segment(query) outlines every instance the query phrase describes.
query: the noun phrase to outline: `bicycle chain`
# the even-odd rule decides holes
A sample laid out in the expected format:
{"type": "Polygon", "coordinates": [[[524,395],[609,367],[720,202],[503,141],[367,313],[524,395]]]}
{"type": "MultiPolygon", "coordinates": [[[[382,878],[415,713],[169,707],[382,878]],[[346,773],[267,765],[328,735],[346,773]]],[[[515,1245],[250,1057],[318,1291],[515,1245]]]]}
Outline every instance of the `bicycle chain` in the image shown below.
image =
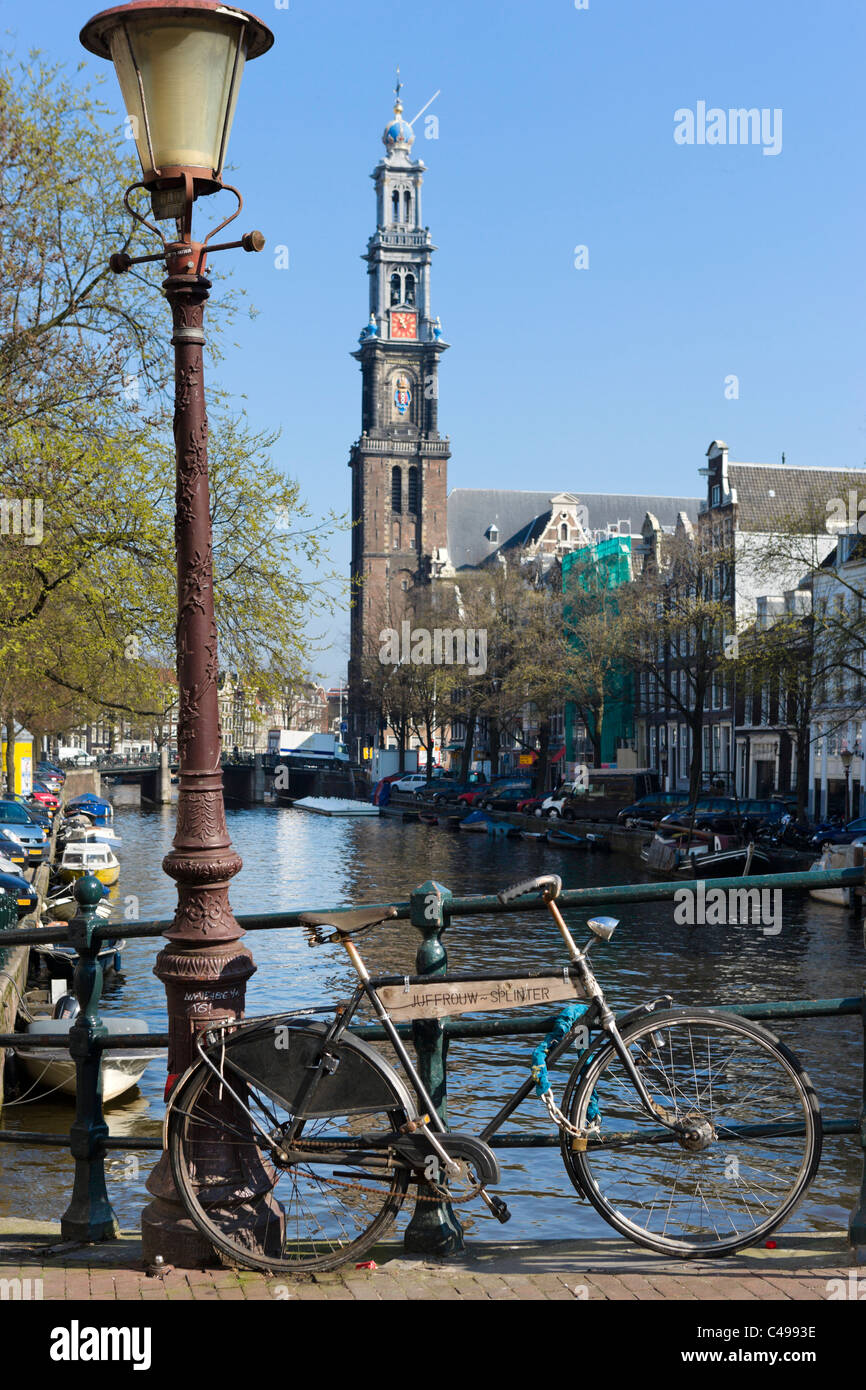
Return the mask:
{"type": "MultiPolygon", "coordinates": [[[[461,1196],[456,1194],[450,1189],[429,1181],[429,1185],[433,1191],[431,1196],[417,1191],[416,1201],[440,1202],[446,1199],[455,1205],[464,1204],[475,1199],[483,1187],[483,1183],[478,1183],[467,1193],[461,1196]]],[[[382,1189],[370,1187],[360,1183],[344,1182],[338,1179],[316,1175],[316,1180],[344,1188],[351,1191],[363,1192],[378,1196],[382,1195],[382,1189]]],[[[310,1149],[315,1148],[323,1149],[333,1146],[327,1141],[307,1139],[303,1141],[306,1148],[310,1149]]]]}

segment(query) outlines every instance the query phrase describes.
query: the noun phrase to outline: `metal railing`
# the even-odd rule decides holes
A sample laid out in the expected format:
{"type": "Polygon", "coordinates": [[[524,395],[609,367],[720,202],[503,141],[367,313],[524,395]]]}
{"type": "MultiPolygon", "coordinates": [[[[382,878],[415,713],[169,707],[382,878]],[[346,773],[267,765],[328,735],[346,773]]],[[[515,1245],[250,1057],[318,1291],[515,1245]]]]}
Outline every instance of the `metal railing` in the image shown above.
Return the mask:
{"type": "MultiPolygon", "coordinates": [[[[118,926],[97,918],[95,904],[85,903],[81,879],[76,886],[81,911],[69,924],[0,930],[2,947],[69,941],[81,958],[73,980],[80,1011],[68,1035],[0,1034],[0,1047],[54,1048],[65,1044],[76,1064],[76,1111],[69,1135],[0,1129],[0,1143],[69,1147],[75,1163],[72,1199],[61,1221],[62,1238],[81,1241],[101,1239],[117,1231],[106,1185],[105,1154],[113,1150],[162,1150],[160,1136],[110,1136],[102,1112],[100,1061],[104,1048],[168,1048],[168,1033],[108,1035],[98,1011],[103,969],[97,955],[103,940],[117,936],[118,926]]],[[[375,906],[394,908],[395,920],[407,920],[423,935],[416,959],[417,974],[441,978],[448,968],[442,934],[456,917],[547,910],[542,899],[519,900],[504,907],[495,895],[456,896],[439,884],[426,883],[414,890],[409,899],[375,906]]],[[[858,1136],[865,1161],[857,1203],[849,1221],[849,1241],[856,1252],[866,1251],[866,990],[858,996],[713,1006],[757,1021],[860,1016],[864,1039],[863,1082],[858,1116],[824,1120],[825,1135],[858,1136]]],[[[451,1040],[547,1034],[558,1016],[550,1013],[500,1019],[422,1020],[397,1025],[398,1032],[414,1042],[420,1074],[437,1108],[444,1114],[447,1100],[446,1053],[451,1040]]],[[[564,890],[557,899],[563,910],[665,900],[684,890],[700,891],[694,880],[564,890]]],[[[816,887],[863,887],[864,868],[853,868],[713,879],[711,886],[725,890],[770,887],[803,891],[816,887]]],[[[457,1234],[450,1250],[460,1249],[461,1229],[447,1204],[419,1200],[406,1232],[407,1247],[418,1253],[440,1249],[443,1224],[457,1234]]],[[[337,917],[353,908],[302,908],[289,912],[238,915],[237,921],[247,931],[300,928],[300,914],[313,911],[337,917]]],[[[558,1147],[559,1131],[502,1133],[491,1140],[494,1148],[558,1147]]],[[[122,925],[124,938],[159,937],[172,925],[164,919],[122,925]]],[[[387,1038],[380,1024],[365,1024],[352,1030],[372,1042],[387,1038]]]]}

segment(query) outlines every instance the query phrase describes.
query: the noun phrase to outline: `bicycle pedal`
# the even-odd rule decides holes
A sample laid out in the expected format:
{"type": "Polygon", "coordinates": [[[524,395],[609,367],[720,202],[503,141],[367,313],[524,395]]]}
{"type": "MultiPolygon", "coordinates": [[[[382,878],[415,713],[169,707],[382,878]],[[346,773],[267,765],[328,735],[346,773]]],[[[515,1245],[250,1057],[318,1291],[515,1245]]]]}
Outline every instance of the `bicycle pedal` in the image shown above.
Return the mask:
{"type": "Polygon", "coordinates": [[[488,1208],[498,1221],[503,1224],[511,1219],[511,1213],[504,1201],[495,1196],[493,1196],[482,1189],[480,1194],[488,1208]]]}

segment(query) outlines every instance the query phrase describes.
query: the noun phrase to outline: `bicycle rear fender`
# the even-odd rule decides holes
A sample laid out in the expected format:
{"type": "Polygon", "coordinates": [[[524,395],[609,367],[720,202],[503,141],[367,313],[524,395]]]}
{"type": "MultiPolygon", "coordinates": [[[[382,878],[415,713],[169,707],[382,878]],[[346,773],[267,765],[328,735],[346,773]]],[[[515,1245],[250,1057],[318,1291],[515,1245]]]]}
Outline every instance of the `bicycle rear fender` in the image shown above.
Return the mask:
{"type": "MultiPolygon", "coordinates": [[[[300,1110],[296,1109],[297,1098],[309,1076],[309,1069],[319,1063],[327,1025],[315,1022],[296,1025],[277,1021],[267,1028],[243,1030],[226,1040],[224,1058],[227,1080],[234,1074],[281,1102],[294,1113],[305,1118],[316,1118],[334,1115],[383,1113],[401,1103],[409,1118],[417,1117],[417,1104],[400,1075],[368,1044],[349,1032],[328,1045],[328,1054],[338,1063],[333,1071],[324,1072],[307,1104],[300,1110]]],[[[207,1050],[209,1058],[219,1068],[222,1060],[222,1046],[207,1050]]]]}

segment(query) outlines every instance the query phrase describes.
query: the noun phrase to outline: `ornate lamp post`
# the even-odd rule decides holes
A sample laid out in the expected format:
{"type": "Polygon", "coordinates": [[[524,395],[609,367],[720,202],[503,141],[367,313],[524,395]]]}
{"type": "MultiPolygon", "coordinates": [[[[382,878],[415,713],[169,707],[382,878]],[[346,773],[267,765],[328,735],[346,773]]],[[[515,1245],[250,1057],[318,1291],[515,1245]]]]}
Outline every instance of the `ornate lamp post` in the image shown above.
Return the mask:
{"type": "MultiPolygon", "coordinates": [[[[142,180],[125,192],[127,210],[162,240],[162,251],[137,261],[165,261],[168,276],[162,287],[171,307],[175,353],[176,537],[178,610],[177,643],[179,791],[176,834],[162,867],[178,884],[178,908],[154,971],[166,987],[170,1038],[169,1083],[192,1062],[194,1033],[218,1019],[238,1018],[243,1012],[246,980],[256,970],[229,903],[227,886],[242,864],[228,837],[224,812],[217,688],[218,662],[214,603],[203,364],[203,314],[211,283],[204,274],[207,252],[237,247],[256,252],[265,244],[260,232],[249,233],[237,242],[208,246],[212,236],[241,212],[241,193],[223,182],[222,173],[244,62],[269,50],[274,36],[250,14],[210,0],[137,0],[97,14],[80,33],[85,49],[114,63],[142,168],[142,180]],[[191,237],[194,201],[225,189],[235,194],[239,206],[200,243],[191,237]],[[153,222],[134,209],[129,200],[135,189],[144,189],[150,198],[153,222]],[[155,223],[174,222],[175,236],[166,238],[155,223]]],[[[144,1254],[187,1265],[203,1258],[198,1235],[183,1218],[164,1156],[147,1182],[155,1199],[142,1216],[144,1254]]],[[[111,257],[112,269],[121,274],[136,262],[123,252],[111,257]]]]}
{"type": "Polygon", "coordinates": [[[855,753],[846,744],[842,748],[840,754],[846,780],[845,817],[846,824],[852,818],[851,813],[851,764],[855,753]]]}

